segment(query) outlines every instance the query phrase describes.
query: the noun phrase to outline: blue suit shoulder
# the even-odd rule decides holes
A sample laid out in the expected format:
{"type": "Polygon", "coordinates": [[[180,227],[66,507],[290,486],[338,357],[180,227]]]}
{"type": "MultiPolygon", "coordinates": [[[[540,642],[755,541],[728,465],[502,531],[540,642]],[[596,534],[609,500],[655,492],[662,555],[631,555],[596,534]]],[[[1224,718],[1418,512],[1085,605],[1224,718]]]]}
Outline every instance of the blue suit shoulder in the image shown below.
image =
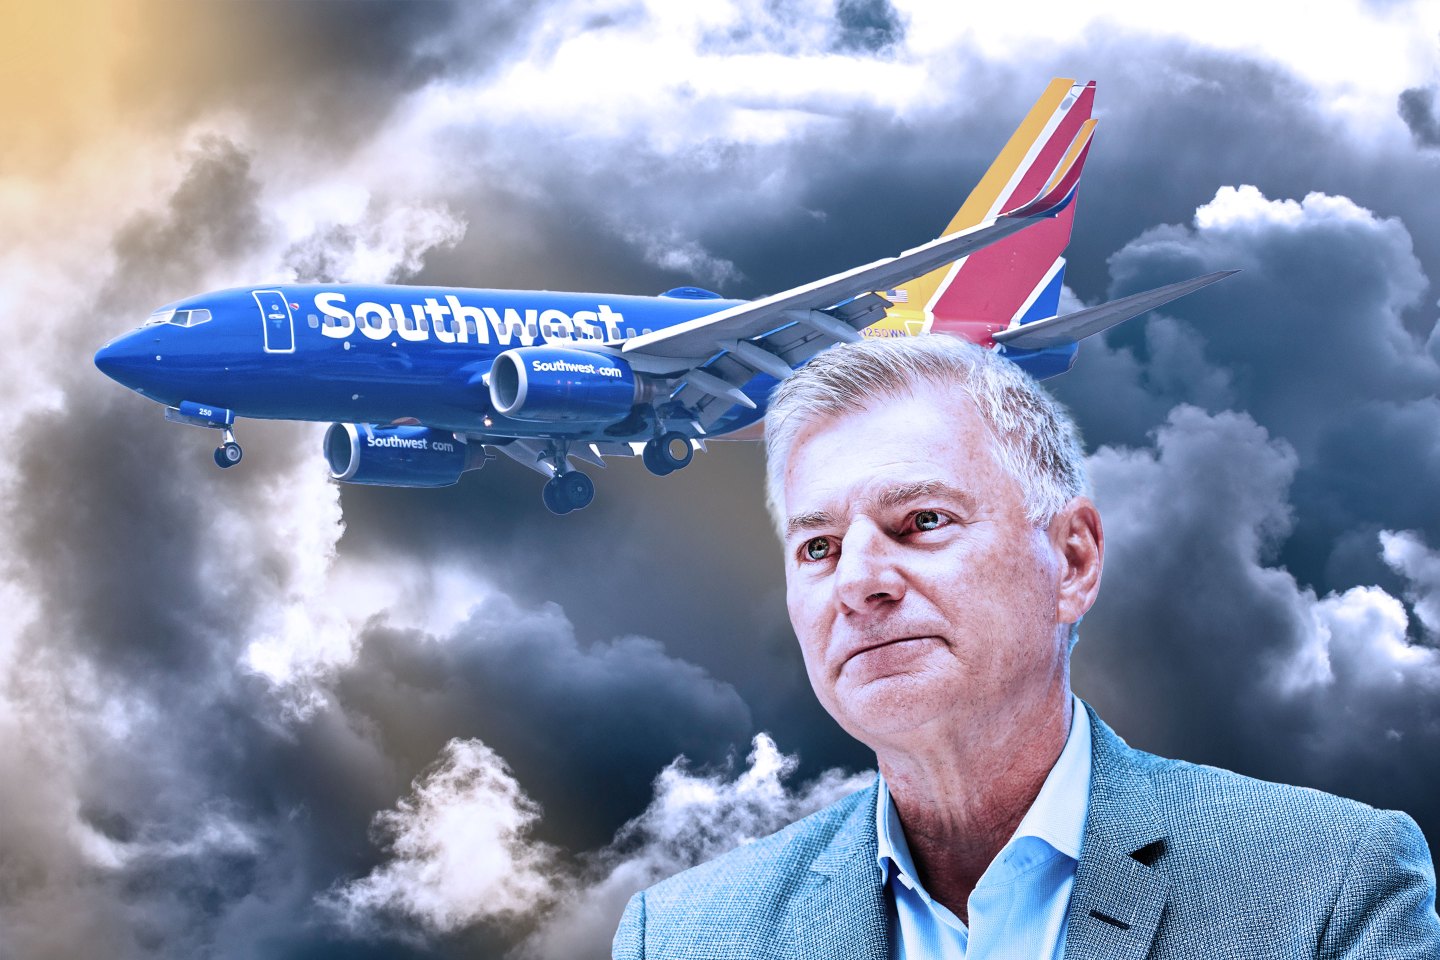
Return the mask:
{"type": "Polygon", "coordinates": [[[1247,948],[1268,956],[1280,941],[1311,944],[1312,956],[1440,957],[1440,924],[1434,912],[1435,872],[1423,834],[1409,816],[1309,788],[1266,782],[1223,769],[1155,756],[1129,747],[1096,718],[1097,764],[1112,768],[1099,776],[1114,786],[1129,781],[1116,796],[1091,798],[1113,809],[1098,811],[1106,821],[1141,803],[1158,822],[1164,843],[1138,855],[1170,883],[1165,926],[1220,937],[1243,955],[1247,948]]]}
{"type": "Polygon", "coordinates": [[[1405,813],[1377,809],[1364,803],[1305,787],[1268,782],[1224,769],[1132,751],[1135,759],[1146,770],[1172,845],[1204,844],[1211,871],[1219,861],[1238,858],[1247,870],[1296,868],[1305,872],[1340,875],[1365,839],[1393,832],[1412,837],[1425,847],[1417,825],[1405,813]]]}

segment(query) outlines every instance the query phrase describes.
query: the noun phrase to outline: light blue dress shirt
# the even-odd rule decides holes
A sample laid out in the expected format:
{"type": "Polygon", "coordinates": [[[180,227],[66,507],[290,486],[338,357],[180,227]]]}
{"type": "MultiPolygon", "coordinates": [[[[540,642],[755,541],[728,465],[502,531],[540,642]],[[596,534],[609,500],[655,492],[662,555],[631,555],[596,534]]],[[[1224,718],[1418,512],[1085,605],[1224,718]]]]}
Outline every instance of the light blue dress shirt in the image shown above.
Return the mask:
{"type": "Polygon", "coordinates": [[[1091,732],[1084,707],[1072,693],[1073,717],[1065,747],[1015,832],[979,880],[968,901],[968,927],[950,909],[932,899],[919,880],[895,807],[883,777],[879,781],[877,815],[878,863],[891,911],[890,955],[901,960],[1047,960],[1062,960],[1065,940],[1065,920],[1081,849],[1091,776],[1091,732]]]}

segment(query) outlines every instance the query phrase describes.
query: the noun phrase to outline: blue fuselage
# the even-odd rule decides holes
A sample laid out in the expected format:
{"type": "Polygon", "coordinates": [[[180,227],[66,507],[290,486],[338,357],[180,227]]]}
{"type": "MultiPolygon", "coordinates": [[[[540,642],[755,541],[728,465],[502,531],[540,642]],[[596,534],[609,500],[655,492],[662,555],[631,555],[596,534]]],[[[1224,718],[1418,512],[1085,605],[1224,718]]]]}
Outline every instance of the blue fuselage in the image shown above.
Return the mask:
{"type": "MultiPolygon", "coordinates": [[[[568,436],[579,439],[645,440],[655,426],[636,422],[633,432],[610,424],[576,422],[564,426],[507,418],[494,411],[485,379],[497,355],[511,348],[542,345],[581,349],[636,336],[729,308],[744,301],[670,296],[652,297],[387,285],[284,285],[261,288],[239,288],[188,298],[161,309],[152,322],[105,345],[95,363],[112,378],[169,407],[188,401],[224,408],[249,418],[386,424],[411,419],[439,429],[501,437],[568,436]]],[[[709,431],[718,435],[750,425],[761,416],[774,379],[759,375],[744,388],[758,409],[734,408],[709,431]]]]}

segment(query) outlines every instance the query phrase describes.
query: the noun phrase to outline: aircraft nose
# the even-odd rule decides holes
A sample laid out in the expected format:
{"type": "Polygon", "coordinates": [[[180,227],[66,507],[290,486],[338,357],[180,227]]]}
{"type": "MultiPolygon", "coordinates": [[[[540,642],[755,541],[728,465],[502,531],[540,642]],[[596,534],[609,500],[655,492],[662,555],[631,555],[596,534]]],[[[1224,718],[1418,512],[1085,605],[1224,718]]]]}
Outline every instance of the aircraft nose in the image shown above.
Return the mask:
{"type": "Polygon", "coordinates": [[[94,358],[95,365],[105,375],[127,387],[143,392],[139,381],[147,369],[153,369],[155,362],[154,351],[142,339],[137,331],[118,338],[98,350],[94,358]]]}

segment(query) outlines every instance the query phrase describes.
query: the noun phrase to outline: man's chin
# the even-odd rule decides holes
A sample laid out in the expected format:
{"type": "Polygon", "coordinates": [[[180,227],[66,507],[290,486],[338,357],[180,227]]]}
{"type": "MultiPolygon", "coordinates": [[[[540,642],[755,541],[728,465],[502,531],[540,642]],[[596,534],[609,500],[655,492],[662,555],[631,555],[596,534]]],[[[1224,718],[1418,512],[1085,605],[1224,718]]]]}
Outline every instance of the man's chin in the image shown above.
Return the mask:
{"type": "Polygon", "coordinates": [[[954,697],[941,690],[934,677],[918,672],[889,674],[863,678],[842,678],[835,691],[839,712],[835,718],[856,738],[868,743],[871,736],[886,736],[903,733],[928,723],[944,712],[946,703],[953,705],[954,697]]]}

